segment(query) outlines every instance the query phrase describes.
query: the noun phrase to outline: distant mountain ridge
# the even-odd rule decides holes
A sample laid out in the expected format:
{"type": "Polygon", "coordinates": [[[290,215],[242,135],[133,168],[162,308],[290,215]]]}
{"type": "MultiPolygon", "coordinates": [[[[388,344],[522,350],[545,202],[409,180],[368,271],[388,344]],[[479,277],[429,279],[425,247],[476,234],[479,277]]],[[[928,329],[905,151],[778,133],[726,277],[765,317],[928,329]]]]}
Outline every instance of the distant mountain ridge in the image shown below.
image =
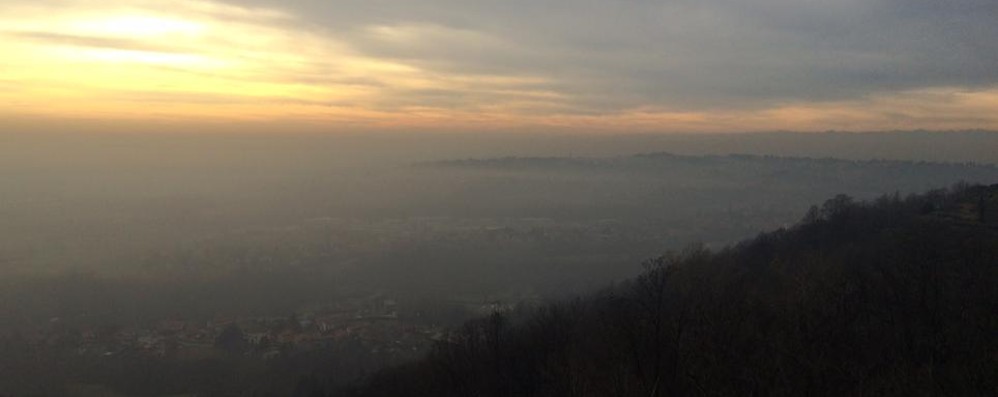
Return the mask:
{"type": "Polygon", "coordinates": [[[988,163],[915,161],[884,159],[854,160],[829,157],[780,156],[732,153],[725,155],[688,155],[665,152],[652,152],[626,156],[604,157],[525,157],[515,156],[488,158],[477,158],[442,160],[416,163],[418,166],[441,167],[469,167],[492,168],[517,167],[587,166],[606,167],[643,163],[680,163],[700,165],[716,162],[729,162],[795,164],[809,163],[847,165],[904,166],[927,166],[996,169],[996,165],[988,163]]]}

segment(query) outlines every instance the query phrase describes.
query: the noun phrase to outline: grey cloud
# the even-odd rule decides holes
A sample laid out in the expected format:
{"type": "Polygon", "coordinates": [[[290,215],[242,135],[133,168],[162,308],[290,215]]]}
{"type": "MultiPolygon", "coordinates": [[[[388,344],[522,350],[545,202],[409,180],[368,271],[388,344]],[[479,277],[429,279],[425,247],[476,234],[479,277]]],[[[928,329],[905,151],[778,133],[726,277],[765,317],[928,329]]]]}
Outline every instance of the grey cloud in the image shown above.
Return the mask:
{"type": "Polygon", "coordinates": [[[9,32],[0,32],[0,35],[5,35],[16,39],[40,41],[82,47],[103,48],[120,50],[141,51],[169,53],[185,53],[181,49],[158,45],[152,45],[145,43],[124,39],[118,39],[64,34],[44,32],[7,31],[9,32]]]}
{"type": "Polygon", "coordinates": [[[707,109],[712,108],[747,108],[791,101],[817,101],[860,98],[879,93],[941,86],[984,87],[998,85],[998,1],[990,0],[844,0],[829,2],[778,0],[674,0],[670,1],[522,0],[495,1],[435,0],[404,2],[381,0],[346,1],[292,0],[280,4],[262,0],[252,0],[262,5],[288,8],[307,19],[310,27],[332,34],[370,56],[401,61],[441,73],[520,76],[536,76],[551,80],[551,86],[574,99],[579,112],[611,111],[642,106],[707,109]],[[371,37],[369,26],[435,26],[454,35],[440,34],[418,43],[395,43],[371,37]]]}
{"type": "Polygon", "coordinates": [[[332,72],[327,74],[319,73],[311,73],[307,74],[303,73],[292,76],[289,80],[295,83],[317,85],[326,85],[349,86],[375,88],[384,88],[388,85],[381,81],[369,78],[347,77],[338,77],[332,72]]]}
{"type": "Polygon", "coordinates": [[[265,98],[257,97],[235,97],[231,95],[217,94],[207,94],[199,92],[178,92],[166,93],[158,91],[130,91],[128,92],[117,92],[104,95],[104,99],[135,103],[156,104],[182,103],[195,104],[224,105],[240,105],[253,104],[260,105],[264,104],[321,106],[333,106],[340,107],[344,105],[332,102],[311,100],[289,97],[269,97],[265,98]]]}
{"type": "Polygon", "coordinates": [[[528,92],[493,90],[449,89],[400,89],[388,89],[385,93],[385,98],[370,106],[372,109],[391,112],[423,107],[464,111],[476,111],[497,104],[501,104],[508,109],[515,110],[519,113],[525,114],[538,113],[548,113],[552,110],[567,110],[567,105],[559,101],[532,95],[528,92]]]}

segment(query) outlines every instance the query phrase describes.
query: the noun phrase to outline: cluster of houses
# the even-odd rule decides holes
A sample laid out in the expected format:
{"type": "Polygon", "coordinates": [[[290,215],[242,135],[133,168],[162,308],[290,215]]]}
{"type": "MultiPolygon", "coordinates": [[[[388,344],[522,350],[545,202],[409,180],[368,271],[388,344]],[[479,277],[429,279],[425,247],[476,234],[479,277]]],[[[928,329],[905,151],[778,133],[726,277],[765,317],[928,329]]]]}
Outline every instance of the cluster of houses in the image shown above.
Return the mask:
{"type": "Polygon", "coordinates": [[[296,352],[335,347],[336,345],[349,343],[375,354],[411,355],[423,350],[435,341],[446,337],[443,327],[399,317],[396,300],[380,297],[357,306],[341,305],[300,312],[286,317],[220,317],[207,321],[166,320],[147,327],[99,327],[85,326],[73,327],[54,318],[47,331],[34,333],[35,337],[27,341],[31,344],[72,348],[79,355],[112,357],[125,354],[176,359],[196,359],[215,358],[236,355],[271,359],[296,352]]]}

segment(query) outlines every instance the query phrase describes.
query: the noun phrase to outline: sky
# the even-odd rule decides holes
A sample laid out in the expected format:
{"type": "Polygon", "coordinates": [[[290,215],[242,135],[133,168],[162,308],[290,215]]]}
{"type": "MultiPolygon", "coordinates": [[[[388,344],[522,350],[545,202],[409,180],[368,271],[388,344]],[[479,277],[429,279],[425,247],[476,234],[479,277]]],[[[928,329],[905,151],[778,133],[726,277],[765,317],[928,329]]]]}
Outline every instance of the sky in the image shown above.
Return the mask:
{"type": "Polygon", "coordinates": [[[278,129],[441,131],[575,131],[698,132],[941,129],[998,129],[998,2],[991,0],[505,0],[499,1],[433,0],[5,0],[0,10],[0,129],[63,128],[121,125],[131,128],[168,123],[189,126],[252,125],[278,129]]]}

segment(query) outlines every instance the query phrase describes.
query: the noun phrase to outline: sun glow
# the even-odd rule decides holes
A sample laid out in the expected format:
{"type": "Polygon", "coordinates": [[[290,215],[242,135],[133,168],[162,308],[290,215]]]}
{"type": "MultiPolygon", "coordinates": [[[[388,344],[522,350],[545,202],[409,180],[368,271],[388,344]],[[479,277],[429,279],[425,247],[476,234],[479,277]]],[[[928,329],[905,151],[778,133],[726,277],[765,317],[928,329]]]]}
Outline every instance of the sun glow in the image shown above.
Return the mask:
{"type": "MultiPolygon", "coordinates": [[[[10,82],[0,94],[8,112],[80,118],[200,118],[249,120],[287,118],[380,126],[428,125],[450,121],[461,125],[484,121],[508,125],[516,110],[550,107],[543,102],[561,99],[559,94],[544,89],[530,90],[509,87],[524,84],[543,85],[544,80],[528,77],[468,75],[457,73],[438,73],[403,61],[372,57],[316,27],[306,28],[293,15],[277,10],[236,7],[203,0],[181,0],[168,3],[154,0],[64,0],[76,6],[44,6],[43,2],[0,11],[0,39],[0,53],[4,55],[4,77],[10,82]],[[406,97],[409,92],[468,92],[517,98],[499,103],[467,102],[468,109],[447,108],[406,97]]],[[[375,27],[374,32],[398,32],[412,42],[441,39],[446,34],[427,26],[375,27]]]]}
{"type": "Polygon", "coordinates": [[[33,5],[0,10],[0,80],[5,83],[0,98],[7,112],[78,117],[160,117],[265,118],[284,114],[329,113],[329,103],[369,103],[374,91],[350,81],[413,80],[413,67],[359,56],[348,46],[310,32],[292,28],[294,20],[281,11],[225,6],[201,0],[182,0],[174,2],[131,0],[102,1],[77,0],[75,6],[33,5]]]}
{"type": "Polygon", "coordinates": [[[70,23],[68,28],[82,33],[106,36],[139,37],[175,36],[197,37],[203,35],[207,28],[204,24],[189,20],[167,17],[136,14],[126,14],[102,18],[86,19],[70,23]]]}
{"type": "Polygon", "coordinates": [[[82,62],[88,62],[109,64],[139,64],[172,66],[203,69],[214,68],[222,68],[227,65],[224,61],[201,55],[150,51],[94,48],[81,49],[75,48],[63,48],[62,53],[65,58],[82,62]]]}

